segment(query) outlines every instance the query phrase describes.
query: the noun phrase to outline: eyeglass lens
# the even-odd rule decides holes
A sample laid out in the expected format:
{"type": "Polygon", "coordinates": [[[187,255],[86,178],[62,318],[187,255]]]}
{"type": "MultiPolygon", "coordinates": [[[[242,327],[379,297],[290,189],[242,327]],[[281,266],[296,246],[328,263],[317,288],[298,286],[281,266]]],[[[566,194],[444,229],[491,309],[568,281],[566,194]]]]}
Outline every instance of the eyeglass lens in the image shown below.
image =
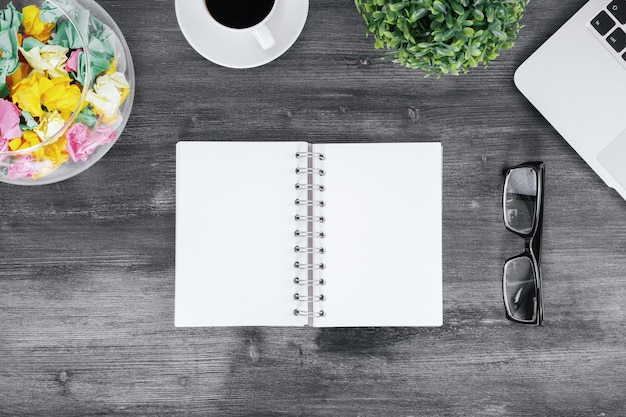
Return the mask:
{"type": "Polygon", "coordinates": [[[527,234],[531,232],[533,228],[535,218],[536,204],[538,191],[536,171],[530,167],[519,167],[511,170],[507,177],[505,187],[504,214],[506,226],[520,234],[527,234]]]}
{"type": "Polygon", "coordinates": [[[537,307],[537,290],[534,269],[530,258],[523,256],[509,260],[505,265],[504,270],[504,277],[505,295],[510,315],[517,320],[522,321],[534,321],[536,317],[537,307]]]}

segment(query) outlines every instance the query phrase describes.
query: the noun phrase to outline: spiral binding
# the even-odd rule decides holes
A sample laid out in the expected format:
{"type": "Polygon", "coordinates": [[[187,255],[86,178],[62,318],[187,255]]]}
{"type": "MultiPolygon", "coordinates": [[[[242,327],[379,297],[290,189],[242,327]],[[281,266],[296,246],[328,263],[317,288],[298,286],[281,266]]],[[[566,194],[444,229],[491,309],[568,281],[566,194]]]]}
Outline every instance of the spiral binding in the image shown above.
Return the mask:
{"type": "Polygon", "coordinates": [[[294,233],[295,237],[305,237],[320,238],[324,238],[325,236],[324,232],[319,231],[321,232],[313,231],[311,232],[307,231],[295,230],[294,233]]]}
{"type": "Polygon", "coordinates": [[[314,296],[305,296],[298,293],[294,293],[294,299],[300,301],[322,301],[326,300],[324,294],[322,294],[314,296]]]}
{"type": "Polygon", "coordinates": [[[323,223],[326,219],[322,216],[304,216],[296,214],[293,218],[297,221],[306,222],[316,222],[323,223]]]}
{"type": "Polygon", "coordinates": [[[324,254],[326,250],[322,247],[311,247],[313,248],[305,247],[301,247],[297,245],[294,248],[294,252],[299,253],[313,253],[324,254]]]}
{"type": "Polygon", "coordinates": [[[300,277],[295,277],[293,281],[294,281],[295,284],[300,285],[308,286],[311,285],[324,285],[325,283],[324,279],[323,278],[312,280],[304,279],[298,278],[300,277]]]}
{"type": "Polygon", "coordinates": [[[313,174],[321,176],[325,176],[325,172],[323,169],[317,168],[303,168],[299,167],[295,169],[295,173],[299,175],[300,174],[313,174]]]}
{"type": "Polygon", "coordinates": [[[295,157],[299,159],[302,158],[308,158],[306,159],[316,158],[320,160],[324,160],[326,156],[322,153],[314,152],[296,152],[295,157]]]}
{"type": "Polygon", "coordinates": [[[294,309],[293,313],[297,316],[303,316],[312,318],[313,317],[323,317],[326,315],[325,314],[324,310],[321,310],[314,312],[305,311],[297,309],[294,309]]]}
{"type": "Polygon", "coordinates": [[[304,184],[296,183],[295,186],[296,190],[311,190],[324,191],[324,186],[319,184],[304,184]]]}
{"type": "Polygon", "coordinates": [[[295,205],[298,206],[308,206],[312,207],[315,206],[320,207],[324,207],[326,203],[322,200],[302,199],[296,199],[295,201],[295,205]]]}
{"type": "Polygon", "coordinates": [[[298,213],[294,215],[294,220],[302,225],[294,230],[294,236],[299,239],[306,239],[306,245],[301,242],[294,246],[294,252],[301,257],[293,263],[294,269],[307,276],[296,276],[293,281],[299,289],[293,295],[294,300],[299,303],[306,303],[307,309],[299,308],[293,310],[294,315],[308,318],[311,325],[313,318],[326,316],[324,310],[319,307],[319,304],[327,299],[318,289],[325,284],[325,280],[318,275],[325,269],[325,265],[321,258],[325,253],[325,249],[320,243],[319,239],[323,239],[325,235],[323,231],[317,229],[325,220],[324,216],[316,212],[325,208],[325,201],[319,197],[325,190],[325,186],[315,181],[325,175],[324,169],[314,166],[316,161],[325,161],[325,154],[318,152],[311,152],[310,147],[308,152],[296,152],[295,158],[307,164],[299,163],[294,172],[299,176],[295,186],[295,190],[306,193],[306,198],[298,198],[293,202],[300,212],[306,211],[306,214],[298,213]]]}
{"type": "Polygon", "coordinates": [[[299,261],[295,261],[297,262],[294,262],[294,268],[298,269],[307,270],[321,270],[325,269],[325,265],[322,263],[316,263],[318,264],[312,263],[300,263],[299,261]]]}

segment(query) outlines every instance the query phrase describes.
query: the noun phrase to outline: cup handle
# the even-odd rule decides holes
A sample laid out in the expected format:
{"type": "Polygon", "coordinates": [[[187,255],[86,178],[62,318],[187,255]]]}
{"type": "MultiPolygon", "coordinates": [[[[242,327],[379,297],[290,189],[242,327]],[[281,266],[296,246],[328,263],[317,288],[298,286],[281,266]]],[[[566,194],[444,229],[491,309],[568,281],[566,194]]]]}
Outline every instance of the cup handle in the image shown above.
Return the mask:
{"type": "Polygon", "coordinates": [[[267,25],[262,25],[253,32],[255,38],[261,47],[262,49],[266,50],[270,48],[276,44],[275,38],[273,36],[267,25]]]}

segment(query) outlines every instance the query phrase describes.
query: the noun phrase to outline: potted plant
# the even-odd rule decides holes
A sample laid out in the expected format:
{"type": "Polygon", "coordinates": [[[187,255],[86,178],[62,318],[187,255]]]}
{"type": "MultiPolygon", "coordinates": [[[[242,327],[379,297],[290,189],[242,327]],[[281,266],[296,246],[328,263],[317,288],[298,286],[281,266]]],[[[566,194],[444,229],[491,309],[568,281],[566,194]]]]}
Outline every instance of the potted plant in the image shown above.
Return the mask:
{"type": "Polygon", "coordinates": [[[426,76],[464,73],[480,64],[486,66],[499,55],[501,50],[511,48],[521,26],[520,22],[529,0],[355,0],[356,8],[367,24],[367,34],[374,33],[376,48],[387,48],[394,61],[408,68],[417,68],[426,72],[426,76]]]}

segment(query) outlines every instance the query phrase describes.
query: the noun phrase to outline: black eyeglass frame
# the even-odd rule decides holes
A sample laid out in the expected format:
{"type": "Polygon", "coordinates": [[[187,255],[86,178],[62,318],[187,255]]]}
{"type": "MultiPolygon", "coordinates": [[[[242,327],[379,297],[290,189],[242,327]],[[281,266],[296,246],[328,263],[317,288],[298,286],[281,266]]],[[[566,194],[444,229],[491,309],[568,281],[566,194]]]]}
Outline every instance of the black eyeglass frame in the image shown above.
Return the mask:
{"type": "Polygon", "coordinates": [[[543,304],[542,281],[540,262],[541,236],[543,225],[544,185],[545,170],[543,162],[537,161],[528,161],[505,170],[505,179],[503,189],[502,211],[504,224],[506,229],[524,239],[525,247],[524,251],[520,254],[507,259],[504,264],[502,276],[502,284],[503,298],[505,309],[507,319],[518,323],[535,325],[540,326],[543,321],[543,304]],[[532,168],[537,176],[537,196],[532,229],[527,233],[522,233],[513,229],[507,224],[506,217],[506,193],[509,176],[512,171],[519,168],[532,168]],[[524,258],[529,259],[533,269],[533,275],[535,282],[537,304],[533,320],[521,320],[514,317],[511,310],[506,293],[506,270],[509,263],[520,258],[524,258]]]}

